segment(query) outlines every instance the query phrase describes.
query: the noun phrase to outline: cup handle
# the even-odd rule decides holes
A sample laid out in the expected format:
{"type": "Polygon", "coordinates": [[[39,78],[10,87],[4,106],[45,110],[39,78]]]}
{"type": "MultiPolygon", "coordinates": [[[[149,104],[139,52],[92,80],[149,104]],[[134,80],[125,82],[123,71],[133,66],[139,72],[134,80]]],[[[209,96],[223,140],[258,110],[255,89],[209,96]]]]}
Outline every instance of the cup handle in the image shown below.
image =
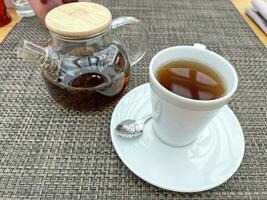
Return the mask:
{"type": "Polygon", "coordinates": [[[148,32],[143,23],[138,19],[134,17],[127,16],[123,16],[117,18],[112,21],[112,28],[115,32],[121,27],[125,25],[129,25],[134,24],[136,25],[139,32],[141,33],[142,37],[138,46],[137,50],[131,54],[129,56],[130,65],[132,66],[134,65],[143,58],[144,55],[148,45],[148,32]]]}
{"type": "Polygon", "coordinates": [[[207,49],[205,45],[199,43],[195,43],[193,46],[193,47],[201,49],[207,49]]]}

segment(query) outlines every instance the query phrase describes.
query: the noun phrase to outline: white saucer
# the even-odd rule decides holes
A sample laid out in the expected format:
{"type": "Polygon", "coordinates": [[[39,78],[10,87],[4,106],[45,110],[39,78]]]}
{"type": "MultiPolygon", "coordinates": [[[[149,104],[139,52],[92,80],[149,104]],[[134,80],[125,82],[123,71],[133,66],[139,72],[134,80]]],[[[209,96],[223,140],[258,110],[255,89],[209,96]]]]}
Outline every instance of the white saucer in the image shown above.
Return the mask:
{"type": "Polygon", "coordinates": [[[228,106],[225,106],[216,117],[209,125],[199,136],[196,141],[184,147],[171,147],[160,141],[153,132],[151,124],[151,120],[145,125],[144,134],[135,139],[130,139],[122,138],[114,133],[116,125],[123,120],[128,119],[139,119],[151,112],[150,93],[150,88],[149,84],[144,84],[132,90],[122,98],[114,109],[110,125],[112,142],[118,155],[125,165],[135,174],[142,179],[151,184],[164,189],[180,192],[196,192],[208,190],[217,186],[223,183],[231,177],[237,170],[242,160],[244,153],[244,138],[242,130],[238,121],[234,114],[228,106]]]}

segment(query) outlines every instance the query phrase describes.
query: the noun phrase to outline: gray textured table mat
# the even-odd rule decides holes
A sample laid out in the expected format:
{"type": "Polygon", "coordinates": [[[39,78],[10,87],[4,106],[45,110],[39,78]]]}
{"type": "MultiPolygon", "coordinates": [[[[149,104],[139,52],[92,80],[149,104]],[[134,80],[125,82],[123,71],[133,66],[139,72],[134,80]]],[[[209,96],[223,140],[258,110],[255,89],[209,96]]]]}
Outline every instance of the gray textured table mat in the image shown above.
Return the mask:
{"type": "Polygon", "coordinates": [[[150,33],[150,41],[146,56],[136,67],[131,78],[129,90],[148,81],[148,67],[151,57],[160,50],[167,47],[177,45],[190,45],[196,42],[206,44],[208,48],[222,55],[234,65],[239,75],[239,88],[237,93],[229,104],[239,119],[245,135],[246,147],[244,160],[236,174],[228,181],[219,187],[209,191],[195,194],[184,194],[171,192],[157,188],[141,180],[127,169],[117,156],[112,146],[109,130],[109,123],[113,106],[101,112],[84,113],[65,110],[56,104],[49,96],[36,66],[28,62],[22,62],[16,58],[16,47],[23,38],[41,44],[49,38],[48,32],[35,19],[23,19],[13,30],[0,46],[0,199],[140,199],[267,199],[267,103],[267,97],[266,93],[267,85],[267,51],[229,1],[221,0],[148,0],[144,1],[130,0],[110,0],[108,1],[98,1],[109,7],[114,16],[129,15],[135,16],[143,20],[150,33]]]}

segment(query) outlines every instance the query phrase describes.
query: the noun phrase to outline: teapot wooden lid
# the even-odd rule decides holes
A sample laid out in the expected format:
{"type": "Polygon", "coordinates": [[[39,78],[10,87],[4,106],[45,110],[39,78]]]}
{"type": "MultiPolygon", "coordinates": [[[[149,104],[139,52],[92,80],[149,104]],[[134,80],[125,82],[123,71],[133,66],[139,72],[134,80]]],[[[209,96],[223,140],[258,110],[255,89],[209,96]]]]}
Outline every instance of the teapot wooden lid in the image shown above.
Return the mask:
{"type": "Polygon", "coordinates": [[[48,13],[45,19],[46,25],[48,29],[52,32],[62,36],[69,37],[73,37],[77,38],[88,37],[95,35],[104,31],[110,26],[112,20],[112,16],[109,10],[105,7],[99,4],[88,2],[79,2],[73,3],[65,4],[55,8],[48,13]]]}

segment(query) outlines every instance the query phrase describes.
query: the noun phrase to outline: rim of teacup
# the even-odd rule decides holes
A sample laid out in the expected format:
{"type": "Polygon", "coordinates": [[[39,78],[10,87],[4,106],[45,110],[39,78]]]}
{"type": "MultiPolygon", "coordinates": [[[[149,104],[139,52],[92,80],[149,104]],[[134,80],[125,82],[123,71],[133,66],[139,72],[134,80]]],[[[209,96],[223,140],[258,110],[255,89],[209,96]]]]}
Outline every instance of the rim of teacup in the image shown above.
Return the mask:
{"type": "MultiPolygon", "coordinates": [[[[199,44],[195,44],[194,46],[175,46],[164,49],[158,52],[152,59],[149,66],[149,70],[150,88],[159,96],[164,98],[167,102],[187,109],[196,110],[210,110],[217,109],[225,105],[231,98],[235,92],[237,88],[238,84],[238,77],[236,72],[233,66],[224,58],[218,54],[209,50],[203,45],[199,44]],[[160,84],[156,77],[154,70],[154,65],[158,65],[157,69],[164,64],[156,64],[155,62],[158,57],[170,52],[178,50],[180,51],[183,49],[190,49],[194,51],[200,51],[204,52],[208,55],[212,56],[224,63],[224,66],[228,67],[234,79],[233,83],[231,88],[227,88],[226,94],[216,99],[210,100],[197,100],[184,97],[176,94],[170,91],[160,84]]],[[[190,59],[189,57],[184,59],[190,59]]],[[[229,83],[225,83],[226,85],[229,83]]]]}

